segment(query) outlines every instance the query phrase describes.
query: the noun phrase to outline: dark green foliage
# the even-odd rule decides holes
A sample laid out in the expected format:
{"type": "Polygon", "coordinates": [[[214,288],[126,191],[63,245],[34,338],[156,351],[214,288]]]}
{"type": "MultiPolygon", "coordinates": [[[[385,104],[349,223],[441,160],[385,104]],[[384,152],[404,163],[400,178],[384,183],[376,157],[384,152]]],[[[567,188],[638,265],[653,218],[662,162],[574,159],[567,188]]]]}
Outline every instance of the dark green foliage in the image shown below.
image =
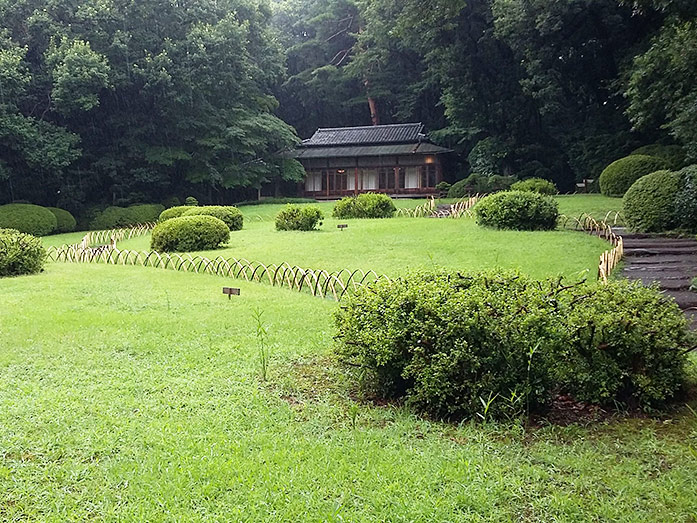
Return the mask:
{"type": "Polygon", "coordinates": [[[181,201],[178,197],[174,196],[172,196],[162,201],[162,205],[167,209],[174,207],[181,206],[181,201]]]}
{"type": "Polygon", "coordinates": [[[363,392],[389,399],[404,398],[419,411],[444,418],[483,417],[511,417],[543,410],[555,393],[568,393],[585,400],[612,406],[615,401],[646,407],[660,406],[681,390],[688,334],[683,314],[656,290],[629,283],[588,284],[566,287],[558,280],[539,282],[509,271],[469,274],[439,273],[435,274],[415,273],[393,282],[383,280],[358,289],[336,314],[338,356],[356,379],[363,392]]]}
{"type": "Polygon", "coordinates": [[[558,204],[553,198],[533,192],[513,191],[505,191],[488,196],[479,201],[474,208],[477,223],[482,226],[500,229],[529,230],[551,230],[556,228],[558,216],[558,204]]]}
{"type": "Polygon", "coordinates": [[[691,231],[697,231],[697,165],[691,165],[679,171],[681,179],[681,188],[675,196],[675,216],[678,227],[687,229],[691,231]]]}
{"type": "Polygon", "coordinates": [[[168,208],[161,213],[159,217],[159,221],[165,221],[169,219],[179,217],[193,208],[190,206],[177,206],[175,207],[168,208]]]}
{"type": "Polygon", "coordinates": [[[451,186],[448,192],[448,198],[461,198],[477,194],[487,194],[510,189],[517,179],[515,176],[485,175],[473,173],[466,178],[457,182],[451,186]]]}
{"type": "Polygon", "coordinates": [[[667,162],[660,158],[643,155],[631,155],[615,161],[606,167],[601,174],[599,181],[601,193],[607,196],[622,197],[633,183],[643,176],[659,170],[667,169],[667,162]]]}
{"type": "Polygon", "coordinates": [[[89,226],[94,230],[105,230],[156,222],[164,210],[164,206],[157,204],[140,204],[125,208],[112,206],[107,208],[96,216],[89,226]]]}
{"type": "Polygon", "coordinates": [[[654,144],[643,146],[631,152],[630,155],[641,155],[652,156],[660,158],[667,162],[667,167],[671,170],[678,170],[685,167],[686,155],[684,148],[678,145],[671,145],[654,144]]]}
{"type": "Polygon", "coordinates": [[[230,235],[230,228],[221,220],[212,216],[183,216],[170,219],[159,224],[153,229],[151,241],[151,249],[162,252],[170,252],[174,251],[183,252],[196,251],[214,249],[229,241],[230,235]]]}
{"type": "Polygon", "coordinates": [[[57,226],[55,230],[56,233],[64,233],[71,232],[75,230],[77,224],[76,220],[70,212],[63,209],[52,207],[47,207],[55,216],[57,220],[57,226]]]}
{"type": "Polygon", "coordinates": [[[185,201],[185,205],[188,206],[198,206],[199,204],[198,200],[194,197],[192,196],[188,196],[190,197],[186,197],[185,201]]]}
{"type": "Polygon", "coordinates": [[[221,220],[229,227],[230,231],[237,231],[243,229],[243,216],[241,211],[235,207],[231,206],[206,206],[202,207],[198,207],[190,208],[183,213],[183,216],[204,215],[213,216],[221,220]]]}
{"type": "Polygon", "coordinates": [[[57,220],[55,215],[47,208],[30,204],[22,204],[17,203],[0,206],[0,228],[16,229],[18,231],[36,236],[43,236],[48,235],[54,232],[57,226],[57,220]]]}
{"type": "Polygon", "coordinates": [[[678,224],[676,218],[675,199],[681,185],[681,178],[680,173],[663,170],[642,177],[633,184],[623,197],[623,210],[626,222],[629,228],[638,232],[661,232],[675,228],[678,224]]]}
{"type": "Polygon", "coordinates": [[[348,197],[344,198],[335,204],[333,211],[333,216],[340,219],[353,218],[390,218],[394,216],[396,208],[391,198],[388,195],[373,193],[360,194],[356,197],[348,197]]]}
{"type": "Polygon", "coordinates": [[[555,184],[546,179],[538,178],[529,178],[524,180],[516,182],[511,186],[511,190],[517,191],[532,192],[547,195],[554,195],[558,194],[558,190],[555,184]]]}
{"type": "Polygon", "coordinates": [[[39,273],[43,268],[47,254],[40,239],[28,234],[22,233],[15,229],[0,229],[0,277],[15,276],[39,273]]]}
{"type": "Polygon", "coordinates": [[[447,193],[452,186],[453,185],[448,182],[444,181],[440,181],[436,186],[436,189],[441,192],[445,192],[447,193]]]}
{"type": "Polygon", "coordinates": [[[302,206],[289,204],[278,213],[275,219],[275,225],[277,230],[282,231],[288,231],[292,230],[301,231],[309,231],[315,229],[318,223],[321,227],[321,221],[324,217],[319,207],[311,205],[309,206],[302,206]]]}
{"type": "Polygon", "coordinates": [[[313,203],[317,203],[317,200],[309,198],[301,198],[281,197],[277,198],[265,198],[258,200],[253,200],[240,202],[235,204],[237,207],[246,206],[264,205],[271,204],[296,204],[313,203]]]}

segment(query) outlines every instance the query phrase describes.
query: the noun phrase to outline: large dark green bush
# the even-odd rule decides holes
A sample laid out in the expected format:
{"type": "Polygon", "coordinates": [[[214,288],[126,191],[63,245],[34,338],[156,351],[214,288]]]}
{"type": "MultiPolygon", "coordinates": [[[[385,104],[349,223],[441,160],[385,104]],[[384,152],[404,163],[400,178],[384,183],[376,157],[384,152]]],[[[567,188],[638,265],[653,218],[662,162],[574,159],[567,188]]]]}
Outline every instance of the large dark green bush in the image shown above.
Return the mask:
{"type": "Polygon", "coordinates": [[[462,198],[476,194],[486,194],[508,190],[518,179],[514,176],[491,175],[491,176],[473,173],[466,178],[457,182],[451,186],[448,192],[448,198],[462,198]]]}
{"type": "Polygon", "coordinates": [[[15,229],[0,229],[0,277],[24,275],[32,274],[40,272],[43,268],[47,254],[40,239],[28,234],[20,232],[15,229]]]}
{"type": "Polygon", "coordinates": [[[675,304],[669,302],[656,290],[624,282],[567,286],[558,280],[539,282],[509,271],[470,274],[450,273],[415,273],[394,281],[382,280],[357,289],[336,314],[337,338],[336,352],[364,393],[389,399],[404,398],[418,410],[438,417],[454,418],[482,416],[505,417],[543,410],[555,394],[571,394],[580,399],[612,406],[615,402],[644,407],[657,407],[677,394],[682,386],[688,336],[686,320],[675,304]]]}
{"type": "Polygon", "coordinates": [[[396,208],[391,198],[388,195],[373,193],[360,194],[356,197],[348,197],[344,198],[335,204],[333,211],[333,216],[340,219],[353,218],[390,218],[394,216],[396,208]]]}
{"type": "Polygon", "coordinates": [[[555,195],[559,192],[555,184],[548,180],[540,178],[530,178],[516,182],[511,186],[511,190],[517,191],[532,192],[547,195],[555,195]]]}
{"type": "Polygon", "coordinates": [[[697,231],[697,165],[692,165],[679,170],[680,180],[680,188],[675,197],[674,205],[675,209],[675,219],[678,227],[693,231],[697,231]]]}
{"type": "Polygon", "coordinates": [[[686,156],[685,150],[680,145],[671,145],[654,144],[641,147],[633,151],[629,155],[644,155],[657,157],[667,161],[667,167],[672,170],[679,170],[685,166],[686,156]]]}
{"type": "Polygon", "coordinates": [[[474,208],[477,223],[482,226],[500,229],[529,230],[551,230],[556,228],[558,216],[558,203],[551,197],[533,192],[513,191],[506,191],[490,195],[479,201],[474,208]]]}
{"type": "Polygon", "coordinates": [[[97,214],[90,224],[90,228],[94,230],[106,230],[132,226],[142,224],[156,222],[165,208],[160,204],[138,204],[128,207],[120,207],[112,206],[97,214]]]}
{"type": "Polygon", "coordinates": [[[161,213],[159,217],[160,222],[164,221],[181,216],[188,211],[193,208],[190,206],[177,206],[168,208],[161,213]]]}
{"type": "Polygon", "coordinates": [[[601,193],[607,196],[618,197],[622,197],[633,183],[641,177],[656,171],[665,169],[669,166],[666,161],[660,158],[646,155],[631,155],[613,162],[605,168],[601,174],[599,181],[601,193]]]}
{"type": "Polygon", "coordinates": [[[30,204],[14,203],[0,206],[0,228],[4,228],[15,229],[21,232],[37,236],[43,236],[48,235],[54,232],[57,226],[57,220],[55,215],[47,208],[30,204]]]}
{"type": "Polygon", "coordinates": [[[167,209],[174,207],[182,206],[181,205],[181,200],[176,196],[170,196],[161,202],[163,206],[167,209]]]}
{"type": "Polygon", "coordinates": [[[198,206],[199,204],[198,200],[194,197],[193,196],[189,196],[185,198],[185,205],[188,206],[198,206]]]}
{"type": "Polygon", "coordinates": [[[52,212],[55,216],[57,221],[57,226],[54,232],[57,233],[66,233],[74,231],[77,225],[76,219],[74,217],[69,211],[63,209],[52,207],[48,207],[48,210],[52,212]]]}
{"type": "Polygon", "coordinates": [[[212,216],[198,216],[184,216],[170,219],[160,223],[153,229],[151,241],[151,248],[156,251],[167,252],[175,251],[184,252],[214,249],[230,240],[230,228],[221,220],[212,216]]]}
{"type": "Polygon", "coordinates": [[[313,205],[303,206],[289,204],[276,215],[275,224],[277,230],[282,231],[288,231],[292,230],[299,231],[309,231],[315,229],[318,223],[321,225],[321,221],[324,217],[322,212],[319,207],[313,205]]]}
{"type": "Polygon", "coordinates": [[[202,207],[189,207],[183,214],[183,216],[204,215],[213,216],[225,222],[231,231],[237,231],[243,229],[243,217],[242,213],[238,208],[231,206],[206,206],[202,207]]]}
{"type": "Polygon", "coordinates": [[[642,177],[633,184],[623,197],[623,211],[627,225],[630,229],[640,232],[659,232],[673,229],[678,225],[676,217],[675,200],[681,184],[681,177],[679,173],[665,170],[652,173],[642,177]]]}

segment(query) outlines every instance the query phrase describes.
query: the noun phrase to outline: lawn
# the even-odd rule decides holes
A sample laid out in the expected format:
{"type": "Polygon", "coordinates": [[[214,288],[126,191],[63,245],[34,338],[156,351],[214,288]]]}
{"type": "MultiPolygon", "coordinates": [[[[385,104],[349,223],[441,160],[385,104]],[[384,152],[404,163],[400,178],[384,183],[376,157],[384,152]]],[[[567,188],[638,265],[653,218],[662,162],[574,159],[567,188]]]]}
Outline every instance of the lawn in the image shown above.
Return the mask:
{"type": "Polygon", "coordinates": [[[50,264],[43,274],[0,281],[0,519],[42,521],[490,521],[494,520],[559,521],[615,520],[688,521],[696,517],[697,417],[685,411],[666,418],[613,421],[592,426],[528,428],[513,426],[451,425],[422,419],[397,406],[381,407],[353,403],[331,360],[333,302],[262,285],[238,282],[243,294],[230,302],[219,291],[226,281],[216,277],[132,267],[50,264]],[[260,381],[254,309],[262,310],[268,328],[271,357],[268,382],[260,381]]]}
{"type": "MultiPolygon", "coordinates": [[[[334,271],[344,269],[373,270],[393,277],[409,269],[441,267],[464,270],[498,267],[517,269],[534,277],[563,276],[576,279],[582,274],[595,274],[600,255],[609,245],[600,239],[576,231],[527,232],[499,231],[478,227],[472,218],[454,219],[398,218],[386,220],[338,220],[330,218],[332,203],[320,203],[327,217],[319,232],[279,232],[274,229],[273,218],[282,205],[266,205],[242,207],[245,218],[244,230],[232,233],[229,245],[224,249],[199,253],[208,257],[222,256],[274,264],[288,263],[306,268],[334,271]],[[343,231],[336,228],[340,222],[350,226],[343,231]]],[[[121,249],[149,250],[150,238],[146,236],[119,243],[121,249]]],[[[603,206],[611,208],[617,199],[598,200],[592,196],[579,196],[575,199],[593,198],[595,211],[603,206]]],[[[570,198],[562,198],[562,208],[583,205],[570,198]]]]}

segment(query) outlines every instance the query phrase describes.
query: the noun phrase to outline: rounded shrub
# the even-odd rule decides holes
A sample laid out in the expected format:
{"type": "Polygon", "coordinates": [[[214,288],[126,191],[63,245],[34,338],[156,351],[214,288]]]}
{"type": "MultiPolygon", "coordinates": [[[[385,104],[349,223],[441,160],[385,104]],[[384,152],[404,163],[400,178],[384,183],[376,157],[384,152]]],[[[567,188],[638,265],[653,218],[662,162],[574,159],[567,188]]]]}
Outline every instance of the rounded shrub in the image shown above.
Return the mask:
{"type": "Polygon", "coordinates": [[[14,203],[0,206],[0,228],[5,228],[14,229],[24,233],[36,236],[43,236],[51,234],[57,228],[57,220],[55,215],[47,208],[31,204],[26,204],[14,203]]]}
{"type": "Polygon", "coordinates": [[[673,145],[651,144],[639,148],[633,151],[629,155],[644,155],[657,157],[667,161],[667,167],[672,170],[679,170],[685,166],[686,154],[685,150],[680,145],[673,145]]]}
{"type": "Polygon", "coordinates": [[[43,268],[47,254],[40,239],[28,234],[23,233],[15,229],[0,229],[0,277],[15,276],[33,274],[40,272],[43,268]]]}
{"type": "Polygon", "coordinates": [[[167,209],[174,207],[181,206],[181,202],[179,198],[176,196],[171,196],[162,201],[162,205],[167,209]]]}
{"type": "Polygon", "coordinates": [[[181,217],[173,218],[158,224],[152,231],[151,246],[153,250],[164,252],[178,251],[182,252],[214,249],[230,240],[230,231],[227,225],[221,220],[212,216],[183,216],[181,217]]]}
{"type": "Polygon", "coordinates": [[[287,204],[277,215],[275,219],[275,225],[277,230],[282,231],[310,231],[315,229],[318,224],[321,225],[321,221],[324,217],[322,212],[319,207],[313,205],[305,206],[287,204]]]}
{"type": "Polygon", "coordinates": [[[136,204],[127,208],[128,210],[130,220],[132,225],[157,222],[160,215],[166,208],[160,204],[136,204]]]}
{"type": "Polygon", "coordinates": [[[508,190],[518,179],[514,176],[490,175],[485,175],[474,173],[464,179],[457,182],[451,186],[448,192],[448,198],[462,198],[476,194],[485,194],[508,190]]]}
{"type": "Polygon", "coordinates": [[[601,174],[599,180],[600,190],[603,195],[615,197],[622,197],[635,181],[644,176],[653,172],[665,169],[669,166],[666,161],[660,158],[646,155],[631,155],[620,159],[612,163],[605,168],[601,174]]]}
{"type": "Polygon", "coordinates": [[[68,211],[63,209],[52,207],[48,207],[48,210],[52,212],[55,216],[57,221],[57,226],[54,232],[59,233],[64,233],[73,232],[76,228],[77,222],[73,215],[68,211]]]}
{"type": "Polygon", "coordinates": [[[160,222],[168,220],[172,218],[180,217],[186,212],[193,208],[190,206],[174,206],[176,207],[167,208],[160,214],[159,219],[160,222]]]}
{"type": "Polygon", "coordinates": [[[90,224],[90,228],[94,230],[106,230],[127,227],[147,223],[156,222],[161,214],[164,210],[164,206],[157,204],[139,204],[128,207],[123,207],[111,206],[102,211],[97,214],[90,224]]]}
{"type": "Polygon", "coordinates": [[[548,180],[541,178],[529,178],[512,184],[511,189],[515,191],[534,192],[545,195],[555,195],[559,192],[555,184],[548,180]]]}
{"type": "Polygon", "coordinates": [[[354,197],[348,197],[344,198],[335,204],[333,211],[333,216],[340,219],[353,218],[389,218],[393,217],[396,211],[392,198],[384,194],[372,193],[364,193],[354,197]]]}
{"type": "Polygon", "coordinates": [[[556,228],[559,213],[557,203],[552,197],[532,192],[514,191],[506,191],[490,195],[479,201],[474,208],[477,223],[482,226],[491,227],[499,229],[528,230],[551,230],[556,228]]]}
{"type": "Polygon", "coordinates": [[[680,188],[675,196],[675,200],[674,204],[675,210],[675,219],[678,227],[693,231],[697,231],[697,165],[691,165],[680,170],[678,174],[680,175],[680,188]]]}
{"type": "Polygon", "coordinates": [[[185,198],[185,205],[188,206],[198,206],[199,204],[198,200],[194,197],[193,196],[189,196],[185,198]]]}
{"type": "Polygon", "coordinates": [[[638,232],[661,232],[675,228],[678,224],[676,219],[675,198],[680,188],[681,182],[680,173],[664,170],[652,173],[642,177],[633,184],[623,197],[623,211],[627,225],[631,229],[638,232]]]}
{"type": "Polygon", "coordinates": [[[335,351],[364,394],[387,399],[403,398],[419,411],[442,418],[512,417],[532,412],[543,412],[556,394],[570,394],[578,399],[612,406],[617,401],[630,406],[656,407],[673,398],[684,386],[685,348],[691,346],[685,318],[675,304],[667,300],[656,290],[637,283],[613,282],[606,286],[595,283],[567,286],[558,280],[538,281],[505,270],[480,273],[413,273],[394,281],[381,280],[357,289],[334,315],[337,331],[335,351]]]}
{"type": "Polygon", "coordinates": [[[228,226],[231,231],[237,231],[243,229],[243,216],[241,211],[237,208],[233,206],[206,206],[202,207],[188,207],[186,211],[182,214],[183,216],[204,215],[213,216],[223,221],[228,226]]]}

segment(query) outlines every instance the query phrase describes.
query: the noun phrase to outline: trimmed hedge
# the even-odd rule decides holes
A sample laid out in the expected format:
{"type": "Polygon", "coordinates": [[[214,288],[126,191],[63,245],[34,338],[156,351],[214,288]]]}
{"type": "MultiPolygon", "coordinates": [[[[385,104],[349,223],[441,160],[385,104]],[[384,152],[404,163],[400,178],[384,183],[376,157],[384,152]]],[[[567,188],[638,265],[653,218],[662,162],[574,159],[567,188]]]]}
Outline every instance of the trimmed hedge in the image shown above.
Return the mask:
{"type": "Polygon", "coordinates": [[[678,227],[686,229],[693,232],[697,231],[697,165],[691,165],[680,170],[679,173],[681,180],[681,184],[680,189],[675,196],[674,206],[675,208],[675,217],[678,227]]]}
{"type": "Polygon", "coordinates": [[[177,206],[166,209],[162,212],[159,217],[159,221],[162,222],[174,218],[182,216],[186,212],[193,208],[190,206],[177,206]]]}
{"type": "Polygon", "coordinates": [[[14,203],[0,206],[0,228],[13,229],[28,234],[36,236],[45,236],[54,232],[57,226],[57,221],[56,217],[49,209],[37,205],[29,204],[14,203]]]}
{"type": "Polygon", "coordinates": [[[46,251],[40,239],[34,236],[20,232],[15,229],[0,229],[0,277],[15,276],[33,274],[40,272],[43,268],[47,255],[46,251]]]}
{"type": "Polygon", "coordinates": [[[190,196],[185,198],[185,205],[188,206],[198,206],[199,204],[198,200],[194,197],[192,196],[190,196]]]}
{"type": "Polygon", "coordinates": [[[627,225],[631,229],[638,232],[659,232],[675,228],[678,224],[676,217],[675,199],[681,185],[681,175],[676,172],[664,170],[652,173],[641,178],[632,185],[623,197],[623,211],[627,225]]]}
{"type": "Polygon", "coordinates": [[[448,192],[448,198],[463,198],[475,194],[487,194],[502,191],[509,190],[518,179],[514,176],[491,175],[490,176],[473,173],[466,178],[457,182],[451,186],[448,192]]]}
{"type": "Polygon", "coordinates": [[[383,280],[358,288],[334,315],[337,331],[335,351],[364,394],[390,399],[403,398],[418,411],[445,418],[491,417],[508,418],[543,411],[557,393],[570,394],[578,399],[612,407],[617,402],[633,407],[657,408],[674,398],[684,385],[685,348],[690,346],[686,319],[676,305],[657,290],[625,281],[565,287],[559,280],[535,281],[516,273],[495,271],[482,273],[414,273],[394,281],[383,280]]]}
{"type": "Polygon", "coordinates": [[[517,191],[532,192],[547,195],[555,195],[559,192],[555,184],[548,180],[540,178],[530,178],[516,182],[511,186],[511,190],[517,191]]]}
{"type": "Polygon", "coordinates": [[[56,233],[64,233],[73,232],[76,228],[77,222],[73,215],[68,211],[63,209],[52,207],[48,207],[48,210],[52,212],[55,216],[57,220],[57,226],[55,230],[56,233]]]}
{"type": "Polygon", "coordinates": [[[189,207],[183,214],[183,216],[204,215],[213,216],[223,221],[228,226],[231,231],[237,231],[243,229],[243,216],[241,211],[235,207],[231,206],[205,206],[203,207],[189,207]]]}
{"type": "Polygon", "coordinates": [[[372,193],[364,193],[354,197],[346,197],[336,203],[334,207],[332,215],[337,218],[341,219],[352,218],[390,218],[394,216],[396,209],[392,199],[388,196],[384,194],[372,193]]]}
{"type": "Polygon", "coordinates": [[[643,176],[657,171],[666,169],[669,165],[666,161],[660,158],[646,155],[632,155],[620,159],[612,163],[604,169],[599,178],[600,190],[603,195],[614,197],[623,197],[632,184],[643,176]]]}
{"type": "Polygon", "coordinates": [[[107,208],[103,211],[97,214],[90,224],[90,228],[94,230],[106,230],[148,223],[156,222],[159,218],[165,209],[161,204],[138,204],[126,208],[113,206],[107,208]]]}
{"type": "Polygon", "coordinates": [[[278,231],[310,231],[315,229],[318,223],[321,227],[324,216],[319,207],[313,205],[303,206],[289,204],[277,214],[275,221],[275,226],[278,231]]]}
{"type": "Polygon", "coordinates": [[[170,219],[159,224],[152,230],[151,247],[155,251],[168,252],[175,251],[184,252],[214,249],[229,241],[230,235],[230,228],[221,220],[212,216],[198,216],[184,216],[170,219]]]}
{"type": "Polygon", "coordinates": [[[644,155],[657,157],[666,161],[669,169],[674,170],[678,170],[685,167],[686,153],[684,149],[678,145],[673,145],[651,144],[639,148],[631,152],[630,155],[644,155]]]}
{"type": "Polygon", "coordinates": [[[490,195],[479,201],[474,208],[477,224],[483,226],[501,229],[526,230],[551,230],[556,228],[559,213],[557,203],[552,197],[532,192],[514,191],[506,191],[490,195]]]}

